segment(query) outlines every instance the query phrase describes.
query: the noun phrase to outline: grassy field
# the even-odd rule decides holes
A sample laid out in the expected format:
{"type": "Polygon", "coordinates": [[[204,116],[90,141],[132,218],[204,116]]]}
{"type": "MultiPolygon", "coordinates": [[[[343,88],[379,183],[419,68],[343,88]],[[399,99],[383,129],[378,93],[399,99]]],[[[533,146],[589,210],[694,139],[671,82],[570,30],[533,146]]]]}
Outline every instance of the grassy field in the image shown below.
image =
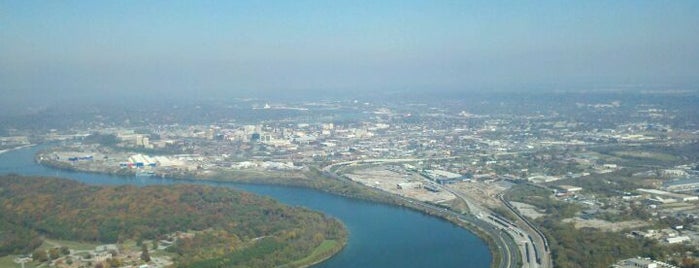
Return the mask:
{"type": "MultiPolygon", "coordinates": [[[[94,250],[98,244],[81,242],[63,240],[59,240],[45,239],[43,243],[39,248],[45,250],[58,247],[65,246],[73,250],[94,250]]],[[[14,260],[18,255],[8,255],[10,256],[0,257],[0,267],[4,268],[7,267],[21,267],[21,265],[14,262],[14,260]]],[[[30,262],[25,264],[24,268],[32,268],[37,267],[35,263],[30,262]]]]}
{"type": "MultiPolygon", "coordinates": [[[[14,262],[14,259],[18,256],[14,255],[8,255],[10,256],[0,257],[0,267],[6,268],[17,267],[21,267],[21,265],[14,262]]],[[[25,263],[25,268],[32,268],[37,267],[30,263],[25,263]]]]}
{"type": "Polygon", "coordinates": [[[638,151],[617,151],[612,154],[620,157],[629,158],[645,159],[666,162],[676,161],[678,159],[674,156],[669,154],[656,152],[638,151]]]}
{"type": "Polygon", "coordinates": [[[593,151],[589,151],[582,154],[588,159],[598,159],[603,162],[606,163],[617,163],[623,161],[624,159],[618,156],[616,156],[612,154],[601,153],[593,151]]]}
{"type": "Polygon", "coordinates": [[[93,250],[100,244],[82,242],[62,240],[45,239],[43,243],[40,248],[46,250],[57,247],[65,246],[73,250],[93,250]]]}
{"type": "Polygon", "coordinates": [[[324,259],[325,257],[334,255],[332,253],[342,246],[339,241],[335,240],[324,240],[319,246],[315,248],[313,252],[308,256],[302,259],[296,261],[288,265],[289,267],[306,266],[310,265],[324,259]]]}

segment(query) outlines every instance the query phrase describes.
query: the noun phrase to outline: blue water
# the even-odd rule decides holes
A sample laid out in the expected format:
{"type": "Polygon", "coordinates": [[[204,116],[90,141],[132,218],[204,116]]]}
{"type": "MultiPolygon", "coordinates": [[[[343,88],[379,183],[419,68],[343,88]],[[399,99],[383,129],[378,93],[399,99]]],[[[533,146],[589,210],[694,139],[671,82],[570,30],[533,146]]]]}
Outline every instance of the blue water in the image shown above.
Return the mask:
{"type": "Polygon", "coordinates": [[[13,173],[24,175],[53,176],[73,179],[87,184],[110,185],[128,184],[141,186],[148,185],[162,185],[182,183],[193,183],[236,188],[274,198],[286,204],[306,207],[331,215],[344,223],[350,234],[347,246],[339,253],[328,261],[321,263],[316,267],[488,267],[492,258],[485,243],[473,234],[446,221],[404,208],[351,199],[314,190],[294,187],[174,180],[170,179],[139,177],[123,177],[56,170],[36,164],[33,160],[35,153],[42,147],[32,147],[0,154],[0,174],[13,173]]]}

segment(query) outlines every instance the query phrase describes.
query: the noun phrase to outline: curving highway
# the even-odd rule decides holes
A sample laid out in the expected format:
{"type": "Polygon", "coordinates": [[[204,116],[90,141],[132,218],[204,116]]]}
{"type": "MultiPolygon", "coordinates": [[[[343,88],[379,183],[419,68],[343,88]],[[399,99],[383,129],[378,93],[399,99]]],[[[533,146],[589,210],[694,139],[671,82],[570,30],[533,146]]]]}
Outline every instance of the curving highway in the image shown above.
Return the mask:
{"type": "MultiPolygon", "coordinates": [[[[522,259],[524,255],[524,245],[515,239],[516,232],[507,228],[503,228],[494,222],[483,217],[482,215],[490,215],[477,213],[465,214],[458,213],[445,208],[397,195],[393,195],[408,203],[412,204],[439,215],[450,216],[470,225],[487,234],[495,244],[494,246],[499,250],[501,260],[498,263],[498,268],[510,268],[521,267],[522,259]]],[[[394,163],[419,161],[423,159],[371,159],[369,160],[359,160],[336,163],[323,167],[322,171],[326,176],[337,179],[344,180],[343,176],[337,175],[332,168],[339,166],[355,164],[374,163],[394,163]]],[[[466,201],[470,209],[472,205],[468,200],[463,198],[459,194],[454,194],[466,201]]],[[[445,190],[451,192],[451,189],[443,188],[445,190]]]]}
{"type": "Polygon", "coordinates": [[[534,224],[521,214],[519,212],[504,196],[501,192],[497,197],[510,211],[518,217],[518,223],[523,223],[521,227],[528,235],[528,239],[532,245],[532,251],[530,252],[531,256],[538,259],[537,266],[528,266],[531,267],[540,267],[544,268],[553,267],[552,262],[548,241],[546,237],[534,224]]]}
{"type": "Polygon", "coordinates": [[[486,233],[491,237],[501,254],[500,255],[502,259],[497,267],[504,268],[518,267],[518,262],[520,259],[518,248],[519,247],[511,235],[494,225],[476,216],[468,214],[461,214],[441,207],[400,196],[397,196],[398,198],[433,212],[448,216],[452,216],[463,222],[467,223],[477,228],[481,231],[486,233]]]}
{"type": "Polygon", "coordinates": [[[491,232],[491,236],[494,234],[506,243],[507,247],[502,250],[503,255],[506,254],[511,256],[508,258],[512,260],[505,266],[501,265],[500,267],[529,267],[526,256],[525,242],[522,235],[523,231],[513,225],[492,216],[493,215],[497,215],[488,209],[478,205],[470,200],[466,195],[454,189],[444,185],[440,188],[451,193],[465,202],[473,215],[490,228],[498,231],[496,232],[491,232]],[[524,266],[518,266],[519,262],[524,266]]]}

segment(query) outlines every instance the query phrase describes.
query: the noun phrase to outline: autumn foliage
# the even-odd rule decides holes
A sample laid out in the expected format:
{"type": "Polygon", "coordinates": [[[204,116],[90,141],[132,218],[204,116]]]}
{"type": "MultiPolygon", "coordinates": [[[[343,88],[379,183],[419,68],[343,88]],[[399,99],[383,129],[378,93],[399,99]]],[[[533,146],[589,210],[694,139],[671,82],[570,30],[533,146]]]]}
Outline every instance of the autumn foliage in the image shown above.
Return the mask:
{"type": "Polygon", "coordinates": [[[144,187],[128,186],[92,186],[65,179],[29,177],[7,175],[0,177],[0,240],[0,256],[9,254],[30,252],[41,244],[41,236],[59,239],[111,243],[117,243],[129,240],[155,239],[179,231],[195,231],[197,236],[178,240],[170,250],[178,254],[178,265],[199,267],[229,265],[276,266],[306,257],[326,239],[344,241],[347,232],[338,221],[307,209],[287,206],[270,199],[228,188],[191,185],[148,186],[144,187]]]}

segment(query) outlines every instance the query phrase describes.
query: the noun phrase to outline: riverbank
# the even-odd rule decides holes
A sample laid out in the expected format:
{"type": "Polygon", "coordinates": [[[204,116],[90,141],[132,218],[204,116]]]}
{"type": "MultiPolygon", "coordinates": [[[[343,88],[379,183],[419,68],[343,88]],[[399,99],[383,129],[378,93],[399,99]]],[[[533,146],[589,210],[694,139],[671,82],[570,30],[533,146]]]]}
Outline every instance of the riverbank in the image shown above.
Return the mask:
{"type": "Polygon", "coordinates": [[[323,241],[320,245],[316,247],[310,255],[302,259],[293,262],[287,265],[283,265],[282,267],[309,267],[323,262],[331,258],[341,251],[347,244],[347,240],[346,239],[342,241],[332,240],[327,240],[323,241]]]}
{"type": "MultiPolygon", "coordinates": [[[[425,214],[443,219],[471,232],[481,239],[488,247],[492,257],[491,267],[501,267],[502,254],[499,249],[500,248],[494,240],[496,235],[489,228],[474,223],[475,219],[464,220],[460,213],[453,212],[433,204],[426,204],[394,195],[347,180],[339,176],[333,176],[324,172],[317,168],[309,168],[302,171],[285,172],[271,171],[209,170],[205,172],[186,172],[164,178],[186,181],[204,181],[287,186],[311,189],[349,198],[386,204],[418,211],[425,214]]],[[[41,161],[39,157],[35,157],[36,161],[45,166],[76,172],[84,172],[132,177],[136,173],[131,169],[115,170],[111,172],[100,172],[96,170],[84,170],[72,165],[58,165],[53,161],[41,161]],[[133,172],[127,173],[122,170],[133,172]]]]}
{"type": "Polygon", "coordinates": [[[493,259],[486,243],[472,232],[444,220],[414,210],[377,202],[366,201],[356,198],[349,198],[305,187],[278,186],[270,184],[230,183],[205,180],[177,180],[164,178],[134,177],[121,177],[89,173],[63,171],[35,163],[37,152],[50,149],[51,143],[0,155],[0,173],[50,177],[62,177],[96,186],[105,185],[132,185],[142,187],[153,185],[178,185],[182,184],[205,185],[217,187],[229,187],[271,198],[288,205],[304,207],[321,212],[326,216],[338,219],[346,226],[349,233],[347,244],[342,250],[330,259],[313,266],[319,268],[386,267],[489,267],[493,259]]]}
{"type": "Polygon", "coordinates": [[[0,155],[14,150],[18,150],[31,147],[34,146],[36,146],[36,144],[27,144],[29,145],[24,145],[8,149],[6,149],[0,150],[0,155]]]}
{"type": "Polygon", "coordinates": [[[466,219],[460,218],[460,213],[453,212],[437,204],[423,203],[363,185],[354,181],[346,180],[339,176],[332,176],[316,168],[311,168],[303,174],[303,178],[289,179],[280,178],[273,172],[268,172],[260,177],[238,177],[236,172],[214,176],[203,176],[195,177],[199,180],[207,180],[217,182],[228,182],[254,184],[266,184],[306,188],[341,196],[355,199],[386,204],[417,211],[424,214],[442,219],[471,232],[485,242],[492,256],[491,267],[502,267],[503,253],[494,238],[491,229],[476,223],[473,217],[466,219]]]}
{"type": "MultiPolygon", "coordinates": [[[[153,263],[157,267],[166,267],[173,262],[179,266],[198,267],[220,264],[231,266],[270,267],[294,263],[293,267],[299,267],[322,260],[339,252],[347,240],[348,232],[343,223],[320,212],[301,207],[288,205],[264,196],[256,195],[235,188],[204,185],[157,185],[144,187],[126,186],[94,186],[68,179],[50,178],[35,176],[5,175],[0,177],[0,202],[14,204],[0,209],[4,216],[0,222],[6,232],[16,234],[0,240],[0,256],[15,253],[23,253],[37,249],[44,236],[49,238],[76,241],[98,241],[105,244],[116,244],[120,251],[127,241],[148,241],[148,249],[153,243],[153,263]],[[39,220],[34,215],[35,211],[43,211],[39,220]],[[155,256],[168,255],[161,260],[155,256]]],[[[139,258],[130,258],[124,254],[115,257],[124,265],[134,265],[140,263],[139,258]]],[[[143,262],[151,263],[151,258],[142,258],[143,262]]],[[[45,258],[37,261],[43,263],[50,261],[45,258]]]]}

